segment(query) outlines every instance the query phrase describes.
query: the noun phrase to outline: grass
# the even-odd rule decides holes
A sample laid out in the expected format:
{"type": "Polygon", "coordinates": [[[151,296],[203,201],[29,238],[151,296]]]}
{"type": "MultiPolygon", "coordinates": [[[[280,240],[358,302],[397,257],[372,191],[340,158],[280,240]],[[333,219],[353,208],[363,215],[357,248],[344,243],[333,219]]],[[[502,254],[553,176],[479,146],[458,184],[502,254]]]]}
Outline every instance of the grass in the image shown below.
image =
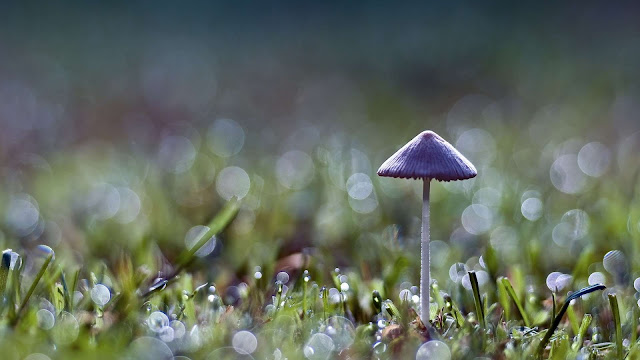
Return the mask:
{"type": "MultiPolygon", "coordinates": [[[[184,173],[170,173],[153,164],[145,167],[146,156],[126,158],[98,151],[65,153],[49,159],[51,171],[33,170],[22,192],[0,190],[3,207],[0,246],[6,248],[0,268],[0,345],[5,359],[35,359],[41,353],[52,359],[171,358],[179,355],[193,359],[418,359],[434,358],[471,359],[484,357],[501,359],[550,358],[630,359],[640,354],[637,332],[639,313],[633,281],[640,273],[637,263],[640,241],[638,194],[633,164],[616,171],[610,179],[586,178],[588,190],[573,195],[560,192],[548,181],[552,158],[540,157],[545,166],[525,172],[506,166],[511,158],[496,152],[492,164],[478,163],[480,176],[471,182],[433,183],[431,322],[423,325],[418,319],[419,186],[410,181],[371,178],[372,196],[358,200],[348,196],[346,168],[364,154],[319,144],[312,154],[314,176],[302,189],[288,188],[272,172],[276,159],[232,162],[200,151],[192,167],[184,173]],[[209,165],[219,171],[241,163],[251,179],[251,189],[242,199],[222,200],[219,186],[207,172],[209,165]],[[37,201],[38,221],[47,224],[40,233],[19,234],[21,223],[9,215],[26,200],[37,201]],[[111,212],[109,198],[115,190],[123,199],[130,189],[137,194],[142,205],[135,220],[125,221],[127,208],[111,212]],[[537,218],[523,210],[526,198],[542,201],[537,218]],[[183,240],[195,225],[203,225],[186,247],[183,240]],[[551,288],[546,280],[554,271],[557,279],[551,288]],[[56,252],[47,254],[38,244],[48,245],[56,252]]],[[[508,148],[514,140],[495,132],[496,148],[508,148]]]]}

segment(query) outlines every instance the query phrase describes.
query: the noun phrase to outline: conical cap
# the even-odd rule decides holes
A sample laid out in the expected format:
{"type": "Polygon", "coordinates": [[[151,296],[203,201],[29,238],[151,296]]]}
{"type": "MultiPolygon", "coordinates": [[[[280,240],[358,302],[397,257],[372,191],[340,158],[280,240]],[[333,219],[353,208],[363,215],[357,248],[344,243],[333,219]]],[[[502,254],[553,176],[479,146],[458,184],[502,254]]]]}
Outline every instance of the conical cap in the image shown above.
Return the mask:
{"type": "Polygon", "coordinates": [[[430,131],[424,131],[418,135],[394,154],[381,165],[377,172],[379,176],[402,178],[429,178],[444,181],[460,180],[472,178],[477,175],[477,171],[473,164],[467,159],[450,144],[434,132],[430,131]]]}

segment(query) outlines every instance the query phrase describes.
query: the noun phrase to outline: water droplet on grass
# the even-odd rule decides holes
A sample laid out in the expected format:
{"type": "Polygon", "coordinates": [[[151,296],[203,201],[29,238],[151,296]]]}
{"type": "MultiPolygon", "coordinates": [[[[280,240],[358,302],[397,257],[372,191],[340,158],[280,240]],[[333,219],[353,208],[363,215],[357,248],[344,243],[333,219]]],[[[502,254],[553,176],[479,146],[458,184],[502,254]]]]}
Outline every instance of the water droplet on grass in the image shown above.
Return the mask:
{"type": "Polygon", "coordinates": [[[99,306],[103,306],[109,302],[110,300],[111,295],[109,290],[105,285],[101,284],[97,284],[91,291],[91,298],[95,304],[99,306]]]}
{"type": "Polygon", "coordinates": [[[294,150],[283,154],[277,161],[275,171],[277,179],[281,185],[289,189],[299,190],[304,188],[309,185],[313,178],[315,173],[315,169],[313,161],[311,157],[302,151],[294,150]]]}
{"type": "Polygon", "coordinates": [[[288,283],[289,279],[289,274],[285,272],[279,272],[276,277],[276,281],[278,281],[284,284],[288,283]]]}
{"type": "Polygon", "coordinates": [[[38,325],[41,329],[48,330],[52,328],[55,324],[55,319],[54,314],[50,311],[46,309],[40,309],[36,314],[37,321],[38,325]]]}
{"type": "Polygon", "coordinates": [[[327,320],[327,328],[325,333],[330,336],[333,341],[335,348],[335,350],[339,352],[347,348],[353,344],[355,336],[355,328],[352,322],[346,318],[341,316],[333,316],[327,320]]]}
{"type": "Polygon", "coordinates": [[[412,295],[411,291],[408,289],[403,289],[405,290],[401,290],[399,294],[399,299],[403,302],[407,302],[411,300],[412,295]]]}
{"type": "Polygon", "coordinates": [[[618,250],[613,250],[606,253],[603,259],[603,266],[607,272],[617,277],[619,277],[623,275],[627,272],[628,264],[626,257],[622,251],[618,250]]]}
{"type": "Polygon", "coordinates": [[[5,220],[6,222],[18,236],[24,236],[29,234],[37,224],[39,219],[39,209],[36,200],[28,194],[19,194],[11,197],[10,201],[6,209],[5,216],[5,220]]]}
{"type": "Polygon", "coordinates": [[[169,325],[169,319],[165,313],[158,311],[154,311],[156,312],[151,313],[148,318],[147,320],[147,324],[151,330],[157,333],[158,332],[164,327],[169,325]]]}
{"type": "MultiPolygon", "coordinates": [[[[204,236],[210,231],[210,227],[199,225],[193,227],[186,233],[184,241],[187,249],[192,249],[201,239],[204,236]]],[[[212,253],[216,246],[216,240],[217,240],[215,236],[211,236],[210,239],[195,252],[195,255],[199,257],[204,257],[212,253]]]]}
{"type": "Polygon", "coordinates": [[[416,360],[431,360],[435,359],[442,360],[451,360],[451,354],[450,350],[447,345],[443,342],[436,340],[431,340],[421,345],[418,350],[416,354],[416,360]]]}
{"type": "Polygon", "coordinates": [[[144,336],[137,339],[132,342],[129,349],[129,353],[132,359],[141,360],[172,360],[173,354],[170,348],[165,343],[158,339],[144,336]]]}
{"type": "Polygon", "coordinates": [[[563,290],[569,286],[573,280],[573,276],[566,274],[560,274],[556,279],[555,284],[555,288],[559,291],[563,290]]]}
{"type": "Polygon", "coordinates": [[[586,174],[593,177],[599,177],[606,173],[611,159],[611,152],[604,144],[597,142],[592,142],[583,146],[578,155],[578,164],[581,170],[586,174]]]}
{"type": "Polygon", "coordinates": [[[521,213],[527,220],[534,221],[538,220],[542,215],[543,208],[543,204],[541,200],[535,197],[531,197],[523,201],[521,207],[521,213]]]}
{"type": "Polygon", "coordinates": [[[169,326],[163,326],[158,333],[159,338],[164,342],[170,342],[174,340],[174,334],[175,332],[173,328],[169,326]]]}
{"type": "Polygon", "coordinates": [[[333,340],[327,335],[323,333],[317,333],[312,335],[305,345],[303,351],[305,357],[310,360],[325,360],[329,359],[335,347],[333,340]]]}
{"type": "Polygon", "coordinates": [[[240,354],[246,355],[247,354],[252,354],[256,349],[258,344],[256,336],[252,333],[248,331],[240,331],[233,335],[232,341],[232,345],[235,350],[240,354]]]}
{"type": "Polygon", "coordinates": [[[115,219],[118,223],[125,224],[130,223],[135,220],[140,212],[141,208],[141,201],[138,195],[132,190],[128,188],[124,187],[120,187],[116,189],[118,190],[120,197],[120,206],[118,211],[116,214],[115,219]]]}
{"type": "Polygon", "coordinates": [[[385,353],[387,349],[387,345],[385,343],[378,341],[373,346],[373,350],[376,355],[381,355],[385,353]]]}
{"type": "Polygon", "coordinates": [[[52,248],[46,245],[38,245],[36,248],[37,255],[41,256],[45,258],[52,256],[52,260],[55,260],[55,253],[52,248]]]}
{"type": "Polygon", "coordinates": [[[569,154],[560,156],[555,160],[550,169],[550,179],[555,188],[563,193],[572,194],[576,194],[583,191],[587,184],[587,180],[584,174],[578,165],[578,159],[576,155],[572,154],[569,154]]]}
{"type": "Polygon", "coordinates": [[[371,180],[369,176],[363,173],[355,173],[349,177],[346,183],[346,188],[350,197],[356,200],[363,200],[367,198],[372,193],[373,189],[373,185],[371,180]]]}
{"type": "Polygon", "coordinates": [[[340,291],[336,288],[330,288],[328,292],[328,298],[330,303],[335,304],[341,302],[341,298],[340,291]]]}
{"type": "Polygon", "coordinates": [[[245,134],[243,128],[236,122],[230,119],[217,119],[209,128],[207,134],[210,149],[215,154],[221,157],[230,157],[240,152],[244,144],[245,138],[245,134]]]}
{"type": "Polygon", "coordinates": [[[494,218],[492,210],[481,204],[472,204],[465,209],[462,214],[461,219],[462,224],[465,230],[471,234],[480,235],[490,230],[493,225],[493,218],[494,218]]]}
{"type": "Polygon", "coordinates": [[[458,283],[462,281],[463,277],[466,275],[469,270],[468,266],[466,264],[462,263],[456,263],[450,266],[449,273],[450,279],[454,282],[458,283]]]}
{"type": "Polygon", "coordinates": [[[246,171],[239,167],[233,166],[222,169],[218,176],[216,182],[216,189],[219,195],[226,200],[229,200],[233,197],[243,198],[248,194],[250,187],[251,181],[246,171]]]}
{"type": "Polygon", "coordinates": [[[174,320],[170,322],[170,326],[173,328],[174,332],[174,337],[177,338],[181,338],[185,335],[186,331],[186,328],[183,322],[176,320],[174,320]]]}
{"type": "Polygon", "coordinates": [[[546,279],[546,284],[550,291],[555,292],[556,292],[556,281],[559,276],[563,274],[560,272],[553,272],[549,274],[546,279]]]}
{"type": "Polygon", "coordinates": [[[55,343],[59,345],[64,345],[69,344],[76,340],[79,333],[79,325],[77,320],[71,313],[63,311],[58,317],[55,325],[52,330],[52,337],[55,343]]]}
{"type": "MultiPolygon", "coordinates": [[[[588,276],[588,284],[591,285],[601,284],[605,284],[606,280],[605,274],[604,274],[600,272],[594,272],[588,276]]],[[[636,290],[640,291],[637,287],[636,290]]],[[[635,282],[634,285],[635,287],[635,282]]]]}
{"type": "Polygon", "coordinates": [[[195,159],[197,152],[192,142],[188,138],[181,136],[167,136],[162,139],[158,152],[158,162],[160,166],[168,172],[175,173],[182,173],[190,169],[195,159]]]}

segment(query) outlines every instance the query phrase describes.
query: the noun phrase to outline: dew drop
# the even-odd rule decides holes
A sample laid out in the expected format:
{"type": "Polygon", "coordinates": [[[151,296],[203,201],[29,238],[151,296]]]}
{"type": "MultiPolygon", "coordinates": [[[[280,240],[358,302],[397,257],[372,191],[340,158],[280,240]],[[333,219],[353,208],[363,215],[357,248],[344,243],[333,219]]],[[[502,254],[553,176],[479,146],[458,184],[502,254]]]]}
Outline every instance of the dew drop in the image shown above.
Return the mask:
{"type": "Polygon", "coordinates": [[[284,284],[288,283],[289,279],[289,274],[283,271],[284,272],[279,272],[276,276],[276,281],[278,281],[284,284]]]}
{"type": "Polygon", "coordinates": [[[531,197],[523,201],[521,207],[521,213],[527,220],[534,221],[538,220],[542,216],[543,204],[541,200],[535,197],[531,197]]]}
{"type": "Polygon", "coordinates": [[[408,289],[403,289],[405,290],[401,290],[399,294],[399,298],[402,302],[406,302],[410,301],[412,294],[410,290],[408,289]]]}
{"type": "Polygon", "coordinates": [[[333,341],[335,348],[335,350],[339,352],[349,347],[353,344],[355,337],[355,328],[352,322],[346,318],[341,316],[334,316],[329,318],[327,322],[327,329],[325,333],[330,336],[333,341]]]}
{"type": "MultiPolygon", "coordinates": [[[[210,231],[210,227],[199,225],[193,227],[186,233],[184,241],[186,246],[189,250],[195,246],[201,239],[204,236],[210,231]]],[[[210,239],[195,252],[195,255],[199,257],[204,257],[212,253],[215,249],[217,240],[215,236],[211,236],[210,239]]]]}
{"type": "Polygon", "coordinates": [[[42,329],[47,330],[52,329],[55,324],[55,319],[54,314],[50,311],[46,309],[40,309],[36,314],[37,322],[38,326],[42,329]]]}
{"type": "Polygon", "coordinates": [[[175,173],[182,173],[190,169],[195,159],[197,152],[192,142],[185,137],[179,136],[168,136],[162,139],[158,152],[158,164],[168,172],[175,173]]]}
{"type": "Polygon", "coordinates": [[[103,306],[109,302],[110,300],[111,295],[109,290],[105,285],[101,284],[96,284],[92,290],[91,291],[91,298],[95,304],[102,307],[103,306]]]}
{"type": "Polygon", "coordinates": [[[6,209],[5,216],[5,220],[6,222],[18,236],[24,236],[29,234],[38,223],[40,213],[36,200],[29,195],[25,194],[19,194],[11,197],[11,199],[6,209]]]}
{"type": "Polygon", "coordinates": [[[221,157],[229,157],[239,153],[244,144],[245,136],[243,128],[236,122],[230,119],[217,119],[208,130],[207,135],[210,149],[215,154],[221,157]]]}
{"type": "Polygon", "coordinates": [[[561,275],[564,275],[560,272],[552,272],[547,276],[546,280],[546,284],[550,291],[555,292],[556,292],[556,282],[557,278],[561,275]]]}
{"type": "Polygon", "coordinates": [[[229,200],[233,197],[243,198],[248,194],[251,182],[249,176],[246,171],[239,167],[233,166],[222,169],[218,175],[216,182],[216,189],[219,195],[224,199],[229,200]]]}
{"type": "Polygon", "coordinates": [[[603,259],[603,266],[607,272],[615,276],[620,276],[624,274],[627,270],[628,265],[627,260],[623,252],[619,250],[613,250],[606,253],[603,259]]]}
{"type": "Polygon", "coordinates": [[[312,335],[305,345],[303,351],[305,357],[310,360],[325,360],[329,359],[335,347],[333,340],[327,335],[323,333],[317,333],[312,335]]]}
{"type": "Polygon", "coordinates": [[[164,327],[169,325],[169,319],[165,313],[158,311],[156,311],[152,313],[149,316],[147,320],[147,324],[151,330],[157,333],[164,327]]]}
{"type": "Polygon", "coordinates": [[[311,157],[302,151],[295,150],[286,153],[278,159],[275,170],[277,178],[281,185],[289,189],[299,190],[305,188],[312,180],[314,176],[315,170],[313,161],[311,157]]]}
{"type": "Polygon", "coordinates": [[[604,144],[597,142],[592,142],[583,146],[578,155],[578,164],[581,170],[587,175],[593,177],[599,177],[606,173],[611,159],[611,152],[604,144]]]}
{"type": "Polygon", "coordinates": [[[256,349],[258,344],[256,336],[252,333],[248,331],[240,331],[233,335],[232,341],[232,345],[236,352],[244,355],[253,353],[256,349]]]}
{"type": "Polygon", "coordinates": [[[451,266],[449,270],[449,276],[452,281],[458,283],[460,283],[469,270],[468,266],[466,264],[462,263],[456,263],[452,265],[451,266]]]}
{"type": "Polygon", "coordinates": [[[363,173],[355,173],[349,177],[346,183],[346,188],[348,193],[350,197],[356,200],[363,200],[367,198],[372,193],[373,189],[373,185],[371,180],[369,176],[363,173]]]}
{"type": "Polygon", "coordinates": [[[52,260],[55,260],[55,253],[52,248],[46,245],[38,245],[36,248],[36,253],[45,258],[52,256],[52,260]]]}
{"type": "Polygon", "coordinates": [[[481,204],[471,204],[463,212],[461,218],[462,225],[467,232],[476,235],[480,235],[490,230],[493,225],[493,213],[491,209],[481,204]]]}
{"type": "Polygon", "coordinates": [[[555,284],[555,288],[559,291],[563,290],[569,286],[573,280],[573,276],[566,274],[560,274],[556,279],[555,284]]]}
{"type": "Polygon", "coordinates": [[[443,342],[436,340],[431,340],[421,345],[418,350],[416,354],[416,360],[430,360],[434,359],[443,360],[451,360],[451,352],[447,345],[443,342]]]}
{"type": "Polygon", "coordinates": [[[61,345],[66,345],[71,343],[76,340],[79,333],[79,325],[77,320],[71,313],[63,311],[58,317],[55,325],[52,330],[52,337],[55,343],[61,345]]]}
{"type": "Polygon", "coordinates": [[[173,358],[173,354],[170,348],[161,340],[151,337],[145,337],[141,337],[133,341],[130,346],[129,350],[130,358],[144,360],[170,360],[173,358]]]}
{"type": "Polygon", "coordinates": [[[587,180],[584,174],[578,165],[578,159],[576,155],[570,154],[562,155],[555,160],[550,169],[550,179],[555,188],[564,193],[571,194],[576,194],[583,191],[587,184],[587,180]]]}
{"type": "Polygon", "coordinates": [[[164,342],[170,342],[174,340],[175,333],[174,329],[170,326],[163,326],[158,333],[159,338],[164,342]]]}
{"type": "Polygon", "coordinates": [[[170,326],[173,328],[174,332],[174,338],[181,338],[185,335],[186,331],[186,328],[183,322],[176,320],[174,320],[170,322],[170,326]]]}
{"type": "MultiPolygon", "coordinates": [[[[601,284],[605,284],[606,280],[606,275],[600,272],[594,272],[588,276],[588,284],[591,285],[601,284]]],[[[636,290],[640,291],[637,286],[636,290]]],[[[635,286],[635,281],[634,283],[634,288],[635,286]]],[[[640,286],[640,282],[638,285],[640,286]]]]}

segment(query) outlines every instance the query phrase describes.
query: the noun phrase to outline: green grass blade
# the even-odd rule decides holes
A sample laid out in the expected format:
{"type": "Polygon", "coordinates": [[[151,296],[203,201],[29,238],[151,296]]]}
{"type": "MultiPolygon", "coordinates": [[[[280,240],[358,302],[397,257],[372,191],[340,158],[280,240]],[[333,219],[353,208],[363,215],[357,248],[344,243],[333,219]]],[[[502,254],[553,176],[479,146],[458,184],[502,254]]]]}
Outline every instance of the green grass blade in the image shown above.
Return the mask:
{"type": "Polygon", "coordinates": [[[2,252],[2,257],[0,267],[0,299],[3,295],[6,287],[10,268],[11,255],[11,251],[12,250],[8,249],[2,252]]]}
{"type": "Polygon", "coordinates": [[[508,278],[502,277],[500,280],[506,291],[509,296],[515,304],[517,309],[525,324],[525,326],[530,327],[531,324],[529,318],[524,310],[523,306],[518,298],[512,285],[508,278]]]}
{"type": "Polygon", "coordinates": [[[542,358],[543,353],[545,348],[551,337],[559,325],[561,321],[564,314],[569,306],[571,301],[580,297],[584,295],[598,290],[602,290],[606,288],[605,286],[600,284],[596,284],[582,289],[568,296],[559,312],[556,317],[555,317],[551,326],[546,332],[542,340],[539,344],[536,353],[536,358],[542,358]]]}
{"type": "Polygon", "coordinates": [[[66,279],[65,272],[61,270],[60,278],[63,290],[64,302],[64,308],[67,312],[71,309],[72,295],[69,290],[69,288],[66,279]]]}
{"type": "Polygon", "coordinates": [[[193,247],[188,250],[179,257],[177,262],[179,267],[185,266],[192,261],[197,251],[208,242],[211,237],[216,235],[226,228],[233,220],[239,211],[240,203],[238,199],[233,197],[213,219],[208,225],[209,230],[203,234],[193,247]]]}
{"type": "Polygon", "coordinates": [[[583,318],[575,340],[572,346],[573,350],[576,351],[581,350],[584,339],[584,338],[593,319],[591,314],[585,314],[583,318]]]}
{"type": "Polygon", "coordinates": [[[575,313],[574,306],[570,305],[567,310],[567,315],[574,335],[578,333],[580,324],[579,325],[577,317],[575,313]]]}
{"type": "Polygon", "coordinates": [[[636,306],[632,306],[632,323],[631,330],[632,328],[630,341],[632,344],[636,343],[637,337],[638,317],[638,307],[636,306]]]}
{"type": "Polygon", "coordinates": [[[468,273],[473,293],[475,306],[479,322],[482,327],[486,329],[484,309],[481,297],[478,283],[477,278],[475,271],[469,271],[468,273]]]}
{"type": "Polygon", "coordinates": [[[375,314],[379,314],[382,310],[382,297],[378,291],[377,290],[373,290],[372,295],[372,302],[375,312],[375,314]]]}
{"type": "Polygon", "coordinates": [[[616,294],[608,294],[608,297],[611,308],[614,323],[615,327],[615,332],[616,354],[618,360],[624,360],[624,350],[622,344],[622,334],[620,316],[619,312],[619,308],[616,294]]]}
{"type": "Polygon", "coordinates": [[[169,281],[173,279],[188,265],[194,260],[196,252],[203,246],[214,236],[218,234],[226,228],[235,218],[240,208],[240,201],[235,197],[228,201],[224,207],[212,220],[208,225],[209,230],[203,234],[193,247],[182,253],[178,258],[176,267],[174,271],[163,279],[158,280],[143,292],[142,297],[145,298],[156,292],[164,289],[169,281]]]}
{"type": "Polygon", "coordinates": [[[506,321],[511,320],[511,305],[510,298],[504,285],[501,279],[497,279],[496,284],[497,291],[498,295],[498,300],[503,309],[504,317],[506,321]]]}
{"type": "Polygon", "coordinates": [[[17,314],[18,316],[26,306],[29,300],[46,271],[49,265],[53,258],[54,254],[50,254],[46,259],[36,276],[34,280],[22,301],[17,314]]]}

